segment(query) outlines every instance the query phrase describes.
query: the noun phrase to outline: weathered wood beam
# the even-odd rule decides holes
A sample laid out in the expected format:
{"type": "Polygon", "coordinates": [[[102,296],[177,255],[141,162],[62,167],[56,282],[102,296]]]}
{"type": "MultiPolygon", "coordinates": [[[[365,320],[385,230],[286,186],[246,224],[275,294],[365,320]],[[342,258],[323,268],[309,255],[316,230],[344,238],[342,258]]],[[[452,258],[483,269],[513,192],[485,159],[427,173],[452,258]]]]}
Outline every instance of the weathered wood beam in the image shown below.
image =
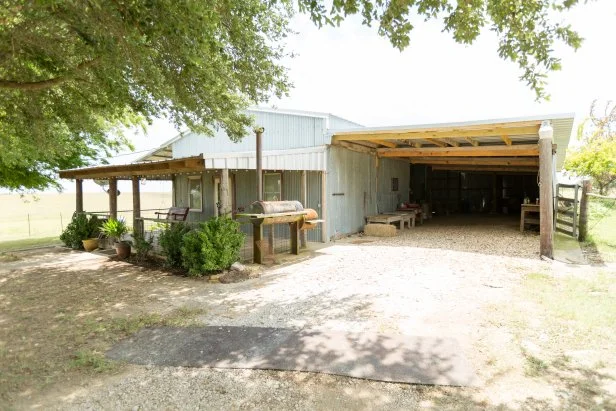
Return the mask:
{"type": "MultiPolygon", "coordinates": [[[[108,193],[109,199],[109,211],[111,219],[117,219],[117,179],[113,178],[110,178],[108,183],[109,183],[108,193]]],[[[120,240],[122,239],[118,239],[118,241],[120,240]]]]}
{"type": "Polygon", "coordinates": [[[350,150],[362,153],[371,154],[375,154],[376,150],[360,145],[351,143],[344,141],[339,141],[334,144],[334,145],[346,148],[350,150]]]}
{"type": "Polygon", "coordinates": [[[511,146],[512,144],[512,142],[508,135],[503,134],[502,136],[501,134],[501,138],[506,145],[511,146]]]}
{"type": "Polygon", "coordinates": [[[420,148],[422,147],[422,143],[420,142],[416,142],[412,144],[415,148],[420,148]]]}
{"type": "Polygon", "coordinates": [[[439,147],[446,147],[450,146],[446,143],[438,140],[431,139],[433,140],[426,140],[428,139],[424,140],[429,144],[433,144],[438,146],[439,147]]]}
{"type": "Polygon", "coordinates": [[[393,142],[388,141],[376,140],[371,140],[371,142],[376,144],[391,148],[396,148],[397,146],[397,144],[393,142]]]}
{"type": "Polygon", "coordinates": [[[353,134],[341,133],[333,134],[332,141],[350,141],[373,140],[421,139],[444,138],[484,137],[499,137],[505,134],[510,135],[533,135],[537,136],[539,127],[537,124],[533,126],[529,126],[509,128],[499,128],[495,127],[487,129],[478,129],[451,131],[443,131],[442,129],[426,131],[390,131],[392,130],[377,132],[353,132],[353,134]]]}
{"type": "Polygon", "coordinates": [[[519,172],[532,173],[536,174],[538,171],[538,167],[518,166],[493,166],[471,165],[432,165],[433,170],[461,171],[473,171],[496,172],[519,172]]]}
{"type": "Polygon", "coordinates": [[[459,147],[460,145],[460,143],[450,138],[449,139],[445,139],[442,141],[444,141],[449,145],[453,147],[459,147]]]}
{"type": "Polygon", "coordinates": [[[62,170],[58,173],[61,178],[76,178],[85,179],[124,176],[135,176],[150,175],[173,174],[180,170],[184,171],[187,170],[200,171],[205,168],[205,161],[202,155],[193,157],[155,162],[148,162],[132,164],[120,165],[98,166],[78,169],[62,170]]]}
{"type": "Polygon", "coordinates": [[[538,156],[539,152],[538,146],[533,143],[528,145],[499,146],[463,147],[429,148],[423,148],[419,149],[413,148],[385,148],[377,150],[378,155],[382,157],[493,157],[538,156]]]}
{"type": "Polygon", "coordinates": [[[453,164],[462,165],[485,165],[494,166],[498,165],[507,166],[533,166],[537,167],[539,165],[539,161],[538,157],[482,157],[478,158],[468,157],[447,157],[443,158],[435,157],[412,157],[409,161],[414,164],[422,164],[449,165],[453,164]]]}
{"type": "Polygon", "coordinates": [[[133,232],[138,233],[143,236],[144,234],[142,225],[142,221],[140,219],[141,215],[140,204],[140,182],[139,177],[133,175],[132,179],[133,213],[133,232]]]}
{"type": "Polygon", "coordinates": [[[465,137],[465,140],[473,146],[475,147],[479,146],[479,142],[471,137],[465,137]]]}
{"type": "Polygon", "coordinates": [[[75,179],[76,185],[76,212],[80,213],[84,211],[83,206],[83,180],[79,179],[75,179]]]}
{"type": "Polygon", "coordinates": [[[553,193],[553,170],[552,166],[553,162],[552,141],[552,137],[548,138],[540,138],[538,143],[540,162],[539,180],[540,214],[540,255],[553,259],[553,237],[554,229],[553,214],[554,210],[553,193]]]}

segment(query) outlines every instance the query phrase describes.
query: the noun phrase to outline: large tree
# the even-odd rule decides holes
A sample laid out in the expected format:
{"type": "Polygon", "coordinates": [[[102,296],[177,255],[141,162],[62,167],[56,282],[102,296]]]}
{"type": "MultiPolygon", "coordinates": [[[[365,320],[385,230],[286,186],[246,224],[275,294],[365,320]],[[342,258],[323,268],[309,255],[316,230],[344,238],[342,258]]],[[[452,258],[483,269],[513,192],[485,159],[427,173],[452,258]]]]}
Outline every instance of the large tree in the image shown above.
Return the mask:
{"type": "Polygon", "coordinates": [[[0,0],[0,186],[12,189],[41,189],[55,184],[56,169],[82,166],[98,158],[100,154],[126,147],[129,143],[121,134],[122,128],[165,116],[175,123],[205,133],[211,132],[211,127],[223,127],[232,139],[240,139],[251,120],[242,110],[249,105],[266,101],[273,95],[280,96],[288,90],[289,81],[280,61],[285,54],[284,39],[289,33],[288,22],[295,6],[319,25],[338,25],[347,15],[360,14],[365,24],[378,24],[378,33],[389,38],[393,46],[403,49],[409,45],[414,20],[438,19],[459,43],[472,44],[486,25],[500,37],[498,54],[521,65],[522,77],[537,94],[538,98],[544,97],[544,78],[546,73],[559,68],[560,62],[553,52],[553,45],[559,40],[577,49],[581,38],[567,26],[555,22],[555,15],[575,5],[578,0],[473,0],[453,2],[449,0],[62,0],[0,0]]]}
{"type": "Polygon", "coordinates": [[[591,177],[602,195],[616,182],[616,104],[607,103],[603,111],[598,111],[594,101],[590,111],[590,116],[578,127],[578,139],[582,143],[579,147],[568,153],[564,166],[566,170],[578,176],[591,177]]]}

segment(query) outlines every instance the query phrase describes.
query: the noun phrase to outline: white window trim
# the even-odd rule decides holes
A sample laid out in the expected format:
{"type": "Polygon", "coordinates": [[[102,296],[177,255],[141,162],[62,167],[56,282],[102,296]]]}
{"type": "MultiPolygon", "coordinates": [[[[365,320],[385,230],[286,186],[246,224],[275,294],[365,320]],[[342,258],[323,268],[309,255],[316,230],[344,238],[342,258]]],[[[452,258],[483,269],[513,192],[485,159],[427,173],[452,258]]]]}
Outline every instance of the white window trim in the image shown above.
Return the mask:
{"type": "Polygon", "coordinates": [[[188,176],[187,192],[188,200],[189,211],[196,212],[203,212],[204,197],[203,199],[204,194],[202,176],[188,176]],[[201,208],[191,208],[190,209],[191,205],[190,181],[191,180],[199,180],[201,184],[201,208]]]}

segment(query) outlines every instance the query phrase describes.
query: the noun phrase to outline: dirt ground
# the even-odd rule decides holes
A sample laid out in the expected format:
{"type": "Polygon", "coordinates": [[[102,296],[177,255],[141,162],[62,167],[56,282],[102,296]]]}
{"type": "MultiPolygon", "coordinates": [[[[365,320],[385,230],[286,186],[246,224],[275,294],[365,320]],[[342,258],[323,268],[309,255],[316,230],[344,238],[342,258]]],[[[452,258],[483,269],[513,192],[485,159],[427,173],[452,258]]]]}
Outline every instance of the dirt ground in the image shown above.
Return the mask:
{"type": "Polygon", "coordinates": [[[55,249],[17,255],[20,260],[3,263],[0,269],[0,321],[1,399],[6,406],[18,408],[97,409],[173,408],[194,409],[411,409],[416,408],[487,409],[614,409],[616,405],[616,340],[610,331],[616,323],[616,314],[611,307],[616,303],[616,272],[613,266],[572,266],[542,261],[537,257],[538,237],[531,233],[519,233],[510,222],[493,220],[493,225],[428,223],[389,239],[352,237],[304,256],[301,261],[268,268],[260,278],[236,284],[210,284],[202,280],[171,276],[84,253],[55,249]],[[139,327],[165,323],[311,328],[359,332],[367,331],[456,338],[478,374],[477,387],[435,387],[385,383],[310,373],[139,366],[107,362],[101,354],[116,341],[139,327]],[[582,309],[565,310],[573,302],[582,309]]]}

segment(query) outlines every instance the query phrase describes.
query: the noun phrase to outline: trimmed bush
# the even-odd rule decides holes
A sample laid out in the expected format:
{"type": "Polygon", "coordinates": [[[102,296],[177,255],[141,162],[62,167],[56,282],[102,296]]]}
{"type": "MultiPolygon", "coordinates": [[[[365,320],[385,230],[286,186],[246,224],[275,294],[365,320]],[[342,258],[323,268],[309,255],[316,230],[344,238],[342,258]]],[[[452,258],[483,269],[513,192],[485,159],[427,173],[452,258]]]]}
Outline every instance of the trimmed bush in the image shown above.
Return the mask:
{"type": "Polygon", "coordinates": [[[184,237],[190,230],[189,226],[183,223],[167,224],[160,234],[159,239],[159,244],[166,259],[166,265],[170,267],[178,268],[182,267],[182,254],[181,249],[183,245],[184,237]]]}
{"type": "Polygon", "coordinates": [[[189,271],[189,275],[194,276],[201,276],[210,272],[214,272],[229,268],[235,262],[239,259],[239,253],[244,242],[244,234],[239,231],[239,223],[231,219],[224,217],[219,217],[200,224],[199,228],[195,229],[184,236],[184,243],[181,250],[182,254],[182,264],[189,271]]]}
{"type": "Polygon", "coordinates": [[[86,214],[78,213],[74,213],[71,221],[60,236],[60,240],[68,247],[75,249],[83,249],[82,239],[83,240],[91,238],[95,238],[99,235],[102,224],[102,221],[98,217],[94,215],[89,218],[86,214]]]}

